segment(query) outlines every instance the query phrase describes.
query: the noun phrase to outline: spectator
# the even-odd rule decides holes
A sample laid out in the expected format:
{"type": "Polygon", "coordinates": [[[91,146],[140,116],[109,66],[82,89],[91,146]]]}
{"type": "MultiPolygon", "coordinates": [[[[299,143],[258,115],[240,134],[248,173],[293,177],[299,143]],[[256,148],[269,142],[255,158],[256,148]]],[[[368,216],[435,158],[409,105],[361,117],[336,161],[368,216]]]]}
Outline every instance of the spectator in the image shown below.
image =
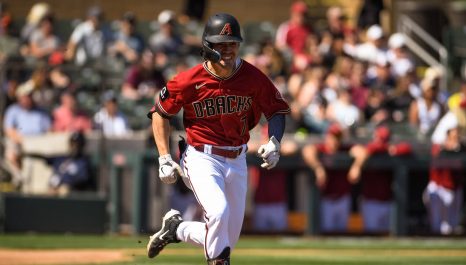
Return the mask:
{"type": "Polygon", "coordinates": [[[15,56],[19,54],[19,48],[20,44],[19,39],[13,36],[11,30],[11,16],[7,13],[5,4],[0,3],[0,63],[4,62],[10,57],[15,56]]]}
{"type": "Polygon", "coordinates": [[[21,39],[23,43],[28,44],[30,40],[30,38],[32,34],[36,29],[39,23],[42,19],[44,17],[51,14],[52,12],[49,4],[41,2],[37,3],[35,3],[31,8],[26,18],[26,23],[23,27],[21,31],[21,39]]]}
{"type": "Polygon", "coordinates": [[[134,65],[129,69],[123,84],[122,89],[122,94],[123,98],[133,100],[137,100],[141,98],[153,98],[156,94],[156,92],[161,90],[165,85],[166,81],[162,73],[156,68],[155,63],[155,54],[151,51],[147,49],[143,53],[138,63],[134,65]]]}
{"type": "Polygon", "coordinates": [[[301,54],[305,52],[307,37],[312,33],[312,29],[308,23],[308,15],[307,17],[308,8],[307,4],[303,1],[300,0],[293,3],[290,9],[290,16],[288,20],[280,24],[277,30],[275,42],[276,47],[282,51],[290,50],[294,54],[301,54]]]}
{"type": "Polygon", "coordinates": [[[466,103],[466,77],[463,77],[461,81],[460,90],[452,95],[448,98],[448,108],[451,110],[461,106],[462,103],[463,105],[465,101],[466,103]]]}
{"type": "Polygon", "coordinates": [[[370,63],[375,64],[382,61],[386,61],[386,50],[384,47],[385,42],[384,39],[384,34],[382,29],[378,24],[370,26],[366,32],[366,40],[364,43],[358,44],[355,46],[347,45],[344,47],[346,53],[356,58],[370,63]]]}
{"type": "Polygon", "coordinates": [[[431,162],[430,173],[430,179],[425,191],[423,199],[428,211],[431,231],[435,233],[446,235],[455,233],[460,223],[463,198],[463,187],[465,172],[464,162],[463,159],[466,153],[466,147],[460,141],[460,134],[457,126],[453,125],[446,130],[445,140],[440,144],[432,144],[432,154],[433,158],[431,162]]]}
{"type": "Polygon", "coordinates": [[[80,131],[87,132],[92,129],[92,123],[85,113],[78,109],[76,102],[75,97],[71,92],[64,92],[61,96],[61,102],[60,106],[53,111],[53,130],[57,132],[69,132],[80,131]]]}
{"type": "MultiPolygon", "coordinates": [[[[51,122],[49,115],[43,110],[35,106],[32,96],[34,88],[33,82],[29,81],[28,82],[21,84],[16,91],[17,103],[11,105],[7,108],[3,124],[5,136],[5,155],[6,161],[14,171],[19,172],[21,168],[20,158],[21,156],[21,145],[25,137],[44,134],[50,130],[51,122]]],[[[17,180],[15,181],[19,182],[22,180],[17,180]]]]}
{"type": "Polygon", "coordinates": [[[389,143],[391,133],[387,126],[380,126],[375,129],[372,142],[365,145],[356,145],[351,148],[350,154],[355,160],[350,169],[348,176],[351,183],[361,182],[361,195],[360,210],[362,214],[365,232],[372,233],[385,233],[389,232],[391,216],[391,211],[393,195],[392,193],[393,171],[386,168],[368,167],[361,173],[363,164],[371,157],[377,157],[384,159],[388,155],[393,156],[406,155],[410,153],[411,149],[410,145],[406,143],[394,144],[389,143]]]}
{"type": "Polygon", "coordinates": [[[409,123],[420,132],[423,135],[430,133],[441,117],[442,115],[442,108],[440,104],[436,101],[438,90],[438,82],[427,77],[421,81],[421,86],[423,93],[421,98],[417,98],[416,100],[412,102],[409,111],[409,123]]]}
{"type": "Polygon", "coordinates": [[[23,56],[30,56],[34,58],[39,59],[46,58],[59,48],[60,42],[59,38],[55,35],[53,31],[54,23],[54,18],[50,15],[45,15],[40,21],[36,30],[33,31],[30,37],[28,48],[29,49],[23,50],[23,56]]]}
{"type": "Polygon", "coordinates": [[[390,114],[391,120],[399,123],[408,121],[408,117],[409,109],[411,104],[414,99],[411,95],[409,89],[411,82],[411,78],[409,75],[405,75],[398,78],[396,87],[394,91],[388,95],[386,102],[387,108],[390,114]]]}
{"type": "Polygon", "coordinates": [[[341,7],[337,6],[331,6],[327,11],[326,15],[327,23],[327,27],[324,32],[331,34],[332,37],[339,37],[344,36],[348,34],[352,34],[353,30],[345,23],[347,18],[344,13],[341,7]]]}
{"type": "Polygon", "coordinates": [[[331,232],[333,233],[346,231],[351,207],[351,185],[348,179],[346,169],[337,169],[328,167],[335,163],[335,157],[337,154],[347,152],[349,147],[342,144],[343,131],[338,124],[331,124],[328,129],[323,143],[315,144],[309,144],[303,147],[302,152],[304,162],[314,171],[316,184],[319,188],[321,201],[320,208],[320,230],[325,233],[331,232]]]}
{"type": "Polygon", "coordinates": [[[396,78],[404,76],[415,70],[414,69],[414,62],[410,56],[405,46],[405,36],[401,33],[396,33],[391,35],[388,41],[389,50],[387,52],[387,59],[391,66],[391,74],[396,78]]]}
{"type": "Polygon", "coordinates": [[[368,95],[367,99],[367,103],[364,109],[364,118],[366,122],[370,122],[376,125],[380,124],[388,120],[390,116],[389,110],[387,106],[386,95],[382,90],[376,89],[370,89],[368,95]]]}
{"type": "Polygon", "coordinates": [[[117,98],[112,91],[108,91],[103,94],[103,106],[94,116],[94,122],[96,127],[103,132],[103,135],[107,137],[121,137],[126,135],[130,133],[130,129],[127,122],[126,118],[123,113],[119,111],[118,107],[117,98]]]}
{"type": "Polygon", "coordinates": [[[331,122],[335,122],[339,124],[343,129],[347,129],[360,123],[363,119],[361,112],[351,101],[351,95],[348,89],[343,87],[340,87],[337,92],[338,96],[336,100],[330,103],[327,109],[327,119],[331,122]]]}
{"type": "Polygon", "coordinates": [[[113,43],[109,46],[109,52],[111,56],[122,59],[126,64],[130,64],[136,62],[139,57],[143,51],[144,47],[144,39],[140,34],[136,32],[136,27],[137,23],[136,16],[131,12],[126,12],[119,23],[119,29],[116,33],[113,43]]]}
{"type": "Polygon", "coordinates": [[[64,156],[49,158],[46,161],[53,167],[53,173],[49,180],[50,192],[53,194],[66,195],[71,191],[94,190],[94,180],[92,176],[92,171],[90,159],[84,152],[86,141],[84,134],[79,131],[71,133],[69,140],[69,153],[64,156]]]}
{"type": "Polygon", "coordinates": [[[182,48],[183,44],[183,40],[177,31],[176,15],[173,11],[169,10],[163,10],[158,16],[158,22],[160,26],[160,29],[150,37],[149,41],[150,47],[157,54],[164,54],[170,57],[177,57],[181,55],[182,48]]]}
{"type": "Polygon", "coordinates": [[[441,118],[436,127],[432,135],[432,140],[433,144],[440,145],[446,141],[447,132],[450,128],[454,127],[458,127],[460,132],[460,136],[462,136],[462,140],[465,140],[466,130],[466,99],[463,99],[459,104],[459,106],[451,109],[441,118]]]}
{"type": "Polygon", "coordinates": [[[104,15],[102,10],[97,6],[92,6],[87,13],[87,20],[76,26],[69,39],[65,56],[67,60],[75,60],[76,65],[81,65],[100,60],[106,53],[106,47],[110,39],[110,34],[103,24],[104,15]]]}

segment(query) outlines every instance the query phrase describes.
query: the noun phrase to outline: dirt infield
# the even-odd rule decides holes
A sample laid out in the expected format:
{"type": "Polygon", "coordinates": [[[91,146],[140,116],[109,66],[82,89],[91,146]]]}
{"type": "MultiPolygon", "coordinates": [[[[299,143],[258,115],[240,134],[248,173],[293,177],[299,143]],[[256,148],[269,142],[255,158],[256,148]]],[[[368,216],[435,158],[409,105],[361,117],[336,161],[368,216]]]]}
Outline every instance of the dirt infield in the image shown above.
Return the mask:
{"type": "MultiPolygon", "coordinates": [[[[38,265],[45,264],[49,265],[56,264],[67,264],[71,265],[78,264],[103,264],[107,263],[131,261],[135,255],[145,255],[145,249],[122,249],[116,250],[100,249],[84,249],[74,250],[70,249],[50,250],[34,250],[0,249],[0,265],[38,265]]],[[[456,250],[451,249],[443,250],[438,249],[434,250],[408,249],[391,249],[387,250],[377,249],[366,250],[356,249],[296,249],[264,249],[259,248],[255,249],[242,249],[240,248],[235,250],[235,255],[246,256],[265,256],[282,257],[291,256],[312,257],[316,258],[321,257],[334,257],[336,252],[341,256],[360,258],[371,256],[386,257],[394,256],[413,257],[466,257],[466,251],[460,249],[456,250]]],[[[193,256],[202,255],[199,249],[169,249],[164,250],[163,254],[170,256],[180,256],[178,255],[193,256]]]]}
{"type": "Polygon", "coordinates": [[[124,251],[116,250],[94,250],[96,249],[88,250],[84,249],[74,250],[18,250],[0,249],[0,265],[36,265],[45,264],[49,265],[56,264],[87,264],[91,263],[100,264],[125,261],[129,261],[132,259],[124,251]]]}

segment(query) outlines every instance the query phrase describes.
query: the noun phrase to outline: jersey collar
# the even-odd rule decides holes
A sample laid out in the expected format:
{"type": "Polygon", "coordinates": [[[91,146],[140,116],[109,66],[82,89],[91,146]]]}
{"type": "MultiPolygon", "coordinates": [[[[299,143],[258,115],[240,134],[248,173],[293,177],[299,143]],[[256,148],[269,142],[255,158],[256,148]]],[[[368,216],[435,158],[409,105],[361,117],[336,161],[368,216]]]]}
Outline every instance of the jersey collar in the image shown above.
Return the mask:
{"type": "Polygon", "coordinates": [[[209,69],[207,66],[207,61],[204,62],[203,65],[204,68],[208,73],[216,78],[224,81],[232,78],[238,71],[241,67],[243,63],[243,61],[242,59],[238,57],[236,60],[236,65],[235,69],[232,73],[231,75],[226,78],[221,77],[217,75],[211,71],[209,69]]]}

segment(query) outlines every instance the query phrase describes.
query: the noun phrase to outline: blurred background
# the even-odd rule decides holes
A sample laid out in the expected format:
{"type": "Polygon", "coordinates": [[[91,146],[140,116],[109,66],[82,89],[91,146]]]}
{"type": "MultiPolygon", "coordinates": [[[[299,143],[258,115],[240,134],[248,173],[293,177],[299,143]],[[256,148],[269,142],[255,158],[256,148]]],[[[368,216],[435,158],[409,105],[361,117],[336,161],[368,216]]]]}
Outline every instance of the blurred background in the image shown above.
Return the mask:
{"type": "MultiPolygon", "coordinates": [[[[179,209],[187,220],[202,220],[202,214],[191,192],[180,182],[174,185],[162,185],[157,176],[157,151],[153,143],[150,121],[146,116],[158,91],[176,74],[201,62],[200,45],[204,23],[209,16],[218,12],[229,12],[238,19],[242,27],[241,57],[267,74],[291,106],[291,114],[287,118],[286,135],[282,143],[282,158],[277,168],[269,171],[260,170],[260,161],[253,153],[266,139],[266,127],[263,121],[251,131],[249,163],[250,183],[244,233],[254,234],[327,235],[426,235],[465,236],[464,180],[466,176],[466,2],[462,1],[332,0],[259,0],[211,1],[207,0],[59,1],[0,0],[0,115],[2,119],[0,135],[0,232],[53,232],[146,234],[159,228],[161,217],[170,207],[179,209]]],[[[178,157],[177,142],[183,130],[181,113],[170,121],[173,127],[173,154],[178,157]]]]}

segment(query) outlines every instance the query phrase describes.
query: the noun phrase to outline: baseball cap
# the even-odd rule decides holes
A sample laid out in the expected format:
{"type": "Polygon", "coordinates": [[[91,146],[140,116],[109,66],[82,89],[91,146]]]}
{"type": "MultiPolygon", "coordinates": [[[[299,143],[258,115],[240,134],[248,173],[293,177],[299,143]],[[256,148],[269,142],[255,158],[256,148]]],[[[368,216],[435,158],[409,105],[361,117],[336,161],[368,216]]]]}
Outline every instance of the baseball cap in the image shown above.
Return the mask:
{"type": "Polygon", "coordinates": [[[391,35],[388,42],[389,47],[393,49],[400,48],[404,46],[405,44],[405,38],[403,34],[401,33],[395,33],[391,35]]]}
{"type": "Polygon", "coordinates": [[[134,25],[136,22],[136,17],[134,13],[132,12],[128,12],[124,13],[124,14],[122,18],[122,20],[127,22],[132,25],[134,25]]]}
{"type": "Polygon", "coordinates": [[[114,101],[112,102],[117,102],[117,97],[113,90],[109,90],[105,92],[102,95],[102,102],[106,103],[107,102],[114,101]]]}
{"type": "Polygon", "coordinates": [[[308,12],[308,7],[306,3],[302,1],[297,1],[292,4],[290,10],[293,13],[298,13],[303,14],[308,12]]]}
{"type": "Polygon", "coordinates": [[[166,24],[174,21],[176,16],[174,11],[170,10],[163,10],[158,16],[158,22],[161,24],[166,24]]]}
{"type": "Polygon", "coordinates": [[[102,9],[98,6],[93,6],[88,9],[87,14],[88,17],[94,17],[100,19],[103,17],[103,13],[102,9]]]}
{"type": "Polygon", "coordinates": [[[17,97],[26,96],[32,94],[35,85],[33,80],[29,80],[29,81],[23,83],[18,86],[16,91],[16,95],[17,97]]]}
{"type": "Polygon", "coordinates": [[[341,137],[343,133],[341,126],[336,123],[332,123],[328,128],[326,133],[332,135],[336,137],[341,137]]]}
{"type": "Polygon", "coordinates": [[[374,132],[374,138],[377,138],[383,142],[387,142],[390,140],[391,134],[390,129],[386,126],[382,125],[382,126],[377,127],[374,132]]]}
{"type": "Polygon", "coordinates": [[[366,36],[367,38],[371,40],[375,40],[379,39],[383,37],[383,31],[381,27],[379,25],[375,24],[375,25],[370,26],[367,31],[366,36]]]}

